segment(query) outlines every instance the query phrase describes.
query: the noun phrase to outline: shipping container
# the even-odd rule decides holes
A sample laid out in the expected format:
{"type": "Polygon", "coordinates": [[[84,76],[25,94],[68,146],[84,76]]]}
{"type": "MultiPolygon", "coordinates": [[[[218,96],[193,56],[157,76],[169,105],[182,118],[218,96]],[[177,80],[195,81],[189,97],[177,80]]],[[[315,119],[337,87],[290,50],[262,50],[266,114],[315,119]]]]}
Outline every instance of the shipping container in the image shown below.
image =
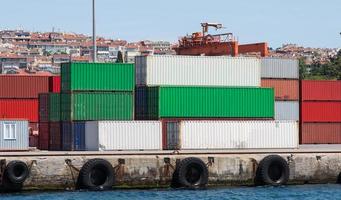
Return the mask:
{"type": "Polygon", "coordinates": [[[301,143],[304,144],[341,144],[341,123],[304,123],[302,124],[301,133],[301,143]]]}
{"type": "Polygon", "coordinates": [[[62,150],[67,151],[84,151],[85,149],[85,122],[63,122],[61,123],[62,129],[62,150]]]}
{"type": "Polygon", "coordinates": [[[135,86],[135,72],[134,64],[110,63],[63,63],[61,68],[61,72],[62,92],[81,91],[133,91],[135,86]]]}
{"type": "Polygon", "coordinates": [[[298,121],[299,119],[299,101],[275,101],[275,120],[294,120],[298,121]]]}
{"type": "Polygon", "coordinates": [[[135,57],[136,71],[136,84],[140,86],[163,86],[167,85],[196,86],[249,86],[260,87],[260,60],[256,58],[235,57],[217,56],[200,56],[158,55],[156,56],[139,56],[135,57]]]}
{"type": "Polygon", "coordinates": [[[60,93],[61,89],[61,77],[59,76],[51,76],[49,80],[49,89],[50,87],[49,91],[53,93],[60,93]]]}
{"type": "Polygon", "coordinates": [[[39,109],[38,116],[39,119],[37,120],[41,123],[42,122],[48,122],[49,120],[48,110],[49,104],[49,93],[40,93],[38,97],[38,105],[39,109]]]}
{"type": "Polygon", "coordinates": [[[29,135],[29,147],[33,147],[38,148],[39,144],[39,135],[29,135]]]}
{"type": "Polygon", "coordinates": [[[302,118],[302,122],[341,122],[341,101],[337,102],[302,102],[301,105],[302,107],[301,112],[302,118]]]}
{"type": "Polygon", "coordinates": [[[42,93],[44,94],[39,94],[39,122],[56,122],[60,121],[60,94],[58,93],[42,93]]]}
{"type": "Polygon", "coordinates": [[[47,122],[41,122],[43,123],[39,123],[39,131],[38,148],[41,150],[48,150],[49,148],[49,131],[50,133],[49,123],[47,122]]]}
{"type": "Polygon", "coordinates": [[[27,120],[31,122],[38,122],[38,99],[0,99],[0,119],[23,119],[27,120]]]}
{"type": "Polygon", "coordinates": [[[270,78],[289,79],[299,79],[299,64],[297,59],[293,59],[273,58],[262,58],[261,61],[261,77],[264,78],[270,78]]]}
{"type": "Polygon", "coordinates": [[[61,123],[59,122],[49,122],[49,150],[52,151],[58,151],[62,150],[62,145],[61,128],[61,123]]]}
{"type": "Polygon", "coordinates": [[[97,120],[132,120],[134,115],[134,101],[132,92],[105,92],[101,93],[93,92],[82,92],[78,93],[66,94],[61,94],[61,115],[62,121],[68,121],[97,120]]]}
{"type": "Polygon", "coordinates": [[[294,80],[276,79],[262,79],[261,82],[261,86],[264,87],[270,88],[274,88],[275,92],[275,99],[278,100],[291,100],[298,101],[299,99],[299,80],[294,80]]]}
{"type": "Polygon", "coordinates": [[[301,84],[302,101],[341,101],[341,81],[325,81],[307,80],[303,80],[302,79],[301,84]]]}
{"type": "Polygon", "coordinates": [[[274,118],[274,90],[270,88],[243,88],[205,87],[181,87],[164,86],[160,87],[140,87],[136,89],[135,97],[136,97],[135,108],[136,119],[144,119],[175,118],[179,117],[180,118],[274,118]]]}
{"type": "Polygon", "coordinates": [[[28,121],[22,120],[0,120],[0,151],[7,151],[24,150],[28,150],[29,146],[28,121]]]}
{"type": "Polygon", "coordinates": [[[199,120],[201,121],[183,121],[173,124],[171,129],[167,133],[167,138],[174,141],[168,141],[165,145],[166,149],[171,149],[175,147],[177,149],[263,149],[298,148],[299,138],[299,131],[298,122],[294,121],[205,121],[199,120]],[[169,136],[168,134],[172,135],[176,136],[169,136]]]}
{"type": "Polygon", "coordinates": [[[8,98],[12,99],[17,98],[38,98],[38,94],[40,93],[44,93],[49,92],[49,77],[47,76],[39,76],[9,75],[0,75],[0,98],[8,98]]]}
{"type": "Polygon", "coordinates": [[[162,129],[160,121],[91,121],[86,123],[86,149],[98,151],[99,150],[162,150],[162,129]]]}

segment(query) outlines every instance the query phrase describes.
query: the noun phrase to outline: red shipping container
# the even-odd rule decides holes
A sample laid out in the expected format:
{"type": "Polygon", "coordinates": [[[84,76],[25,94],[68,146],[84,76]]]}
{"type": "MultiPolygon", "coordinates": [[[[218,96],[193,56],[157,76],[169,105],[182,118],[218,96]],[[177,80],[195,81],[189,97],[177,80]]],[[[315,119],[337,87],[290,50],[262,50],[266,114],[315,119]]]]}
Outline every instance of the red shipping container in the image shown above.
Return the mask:
{"type": "Polygon", "coordinates": [[[22,75],[0,75],[0,84],[1,88],[0,93],[0,98],[38,98],[38,94],[41,93],[45,93],[49,92],[49,78],[48,76],[44,76],[22,75]]]}
{"type": "Polygon", "coordinates": [[[50,122],[49,131],[50,131],[49,136],[49,150],[54,151],[58,151],[62,150],[62,146],[61,129],[61,123],[59,122],[50,122]]]}
{"type": "Polygon", "coordinates": [[[0,118],[5,119],[3,118],[12,119],[24,119],[29,121],[30,122],[38,122],[38,99],[0,99],[0,118]]]}
{"type": "Polygon", "coordinates": [[[301,100],[304,101],[319,101],[317,100],[324,101],[341,101],[341,81],[323,81],[303,80],[305,81],[301,81],[301,91],[302,95],[301,100]]]}
{"type": "Polygon", "coordinates": [[[299,99],[299,80],[292,80],[274,79],[262,79],[261,82],[261,86],[263,87],[267,87],[274,88],[275,92],[275,99],[278,100],[293,100],[298,101],[299,99]]]}
{"type": "Polygon", "coordinates": [[[341,144],[341,123],[304,123],[302,124],[301,133],[301,143],[304,144],[341,144]]]}
{"type": "Polygon", "coordinates": [[[59,76],[51,76],[49,82],[50,92],[56,93],[60,93],[61,85],[61,77],[59,76]]]}
{"type": "Polygon", "coordinates": [[[37,135],[30,135],[29,138],[29,147],[36,147],[37,148],[39,144],[39,136],[37,135]]]}
{"type": "Polygon", "coordinates": [[[302,102],[301,107],[302,122],[341,122],[341,101],[339,102],[302,102]]]}
{"type": "Polygon", "coordinates": [[[39,123],[34,122],[30,122],[29,125],[29,146],[32,147],[38,147],[38,141],[39,143],[38,139],[39,123]]]}
{"type": "Polygon", "coordinates": [[[41,150],[48,150],[49,148],[49,123],[40,123],[39,126],[39,143],[38,148],[41,150]]]}

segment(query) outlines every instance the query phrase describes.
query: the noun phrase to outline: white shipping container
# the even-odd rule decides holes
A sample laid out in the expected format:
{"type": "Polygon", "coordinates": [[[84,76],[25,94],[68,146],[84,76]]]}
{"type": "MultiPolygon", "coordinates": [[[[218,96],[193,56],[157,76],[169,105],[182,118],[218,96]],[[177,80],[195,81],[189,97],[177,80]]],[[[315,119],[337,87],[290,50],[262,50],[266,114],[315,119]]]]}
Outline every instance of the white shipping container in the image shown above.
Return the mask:
{"type": "Polygon", "coordinates": [[[28,121],[20,120],[0,120],[0,151],[7,150],[11,151],[20,150],[28,150],[29,146],[29,138],[28,125],[28,121]]]}
{"type": "Polygon", "coordinates": [[[91,150],[96,151],[101,150],[105,151],[106,150],[162,150],[162,133],[161,122],[157,121],[90,121],[86,122],[85,129],[85,140],[86,150],[91,150]]]}
{"type": "Polygon", "coordinates": [[[175,86],[177,85],[186,86],[252,86],[259,87],[261,79],[261,64],[259,59],[255,58],[238,57],[216,56],[185,56],[160,55],[156,56],[139,56],[135,58],[136,72],[136,85],[159,86],[171,85],[175,86]]]}
{"type": "Polygon", "coordinates": [[[297,121],[182,121],[180,124],[180,148],[183,149],[263,149],[272,148],[276,149],[281,148],[298,148],[299,140],[299,129],[297,121]]]}
{"type": "Polygon", "coordinates": [[[299,102],[297,101],[275,101],[275,120],[294,120],[298,121],[299,119],[299,102]]]}
{"type": "Polygon", "coordinates": [[[261,61],[261,77],[264,78],[282,78],[295,79],[299,79],[299,64],[297,59],[292,59],[272,58],[262,58],[261,61]]]}

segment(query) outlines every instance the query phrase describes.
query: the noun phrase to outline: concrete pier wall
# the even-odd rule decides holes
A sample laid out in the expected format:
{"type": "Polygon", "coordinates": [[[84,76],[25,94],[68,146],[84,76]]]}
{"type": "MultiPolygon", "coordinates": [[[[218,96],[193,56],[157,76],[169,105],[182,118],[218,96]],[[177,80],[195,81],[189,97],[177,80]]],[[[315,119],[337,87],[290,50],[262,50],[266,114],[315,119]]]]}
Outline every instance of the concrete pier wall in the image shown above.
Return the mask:
{"type": "MultiPolygon", "coordinates": [[[[100,158],[108,160],[114,168],[116,177],[115,187],[169,187],[176,162],[187,157],[197,157],[203,160],[207,164],[209,172],[209,186],[225,185],[226,186],[232,185],[236,186],[241,185],[254,185],[254,179],[258,164],[264,157],[271,154],[204,154],[182,155],[161,155],[157,154],[153,155],[33,155],[29,156],[10,156],[2,157],[0,154],[0,159],[6,159],[6,163],[12,160],[20,160],[26,162],[30,169],[30,177],[25,181],[23,189],[26,190],[36,189],[41,190],[51,189],[56,190],[74,189],[76,184],[79,171],[86,161],[93,158],[100,158]]],[[[341,153],[288,153],[284,154],[278,154],[288,161],[290,172],[290,177],[289,184],[320,183],[336,183],[341,170],[341,153]]]]}

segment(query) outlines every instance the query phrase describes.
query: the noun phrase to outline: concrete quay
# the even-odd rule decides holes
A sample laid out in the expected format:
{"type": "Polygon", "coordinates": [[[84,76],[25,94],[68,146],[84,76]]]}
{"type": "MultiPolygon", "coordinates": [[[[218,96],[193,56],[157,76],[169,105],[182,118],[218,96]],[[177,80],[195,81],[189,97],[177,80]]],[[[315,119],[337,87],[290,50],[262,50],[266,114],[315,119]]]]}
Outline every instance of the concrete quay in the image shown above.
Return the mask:
{"type": "Polygon", "coordinates": [[[263,158],[269,155],[278,155],[288,162],[290,174],[288,184],[332,183],[337,182],[341,172],[341,146],[337,145],[331,146],[313,146],[303,146],[298,149],[256,150],[231,150],[201,151],[197,150],[189,151],[149,151],[127,152],[120,151],[116,152],[46,152],[42,151],[30,152],[4,152],[0,154],[0,160],[6,161],[7,163],[13,160],[19,160],[25,162],[28,166],[30,174],[23,184],[23,190],[71,190],[76,188],[79,172],[83,165],[89,160],[95,158],[99,158],[107,160],[113,166],[115,178],[114,187],[121,188],[148,188],[169,187],[172,181],[173,173],[178,162],[183,159],[189,157],[195,157],[200,159],[206,164],[208,171],[208,186],[253,186],[258,165],[263,158]]]}

